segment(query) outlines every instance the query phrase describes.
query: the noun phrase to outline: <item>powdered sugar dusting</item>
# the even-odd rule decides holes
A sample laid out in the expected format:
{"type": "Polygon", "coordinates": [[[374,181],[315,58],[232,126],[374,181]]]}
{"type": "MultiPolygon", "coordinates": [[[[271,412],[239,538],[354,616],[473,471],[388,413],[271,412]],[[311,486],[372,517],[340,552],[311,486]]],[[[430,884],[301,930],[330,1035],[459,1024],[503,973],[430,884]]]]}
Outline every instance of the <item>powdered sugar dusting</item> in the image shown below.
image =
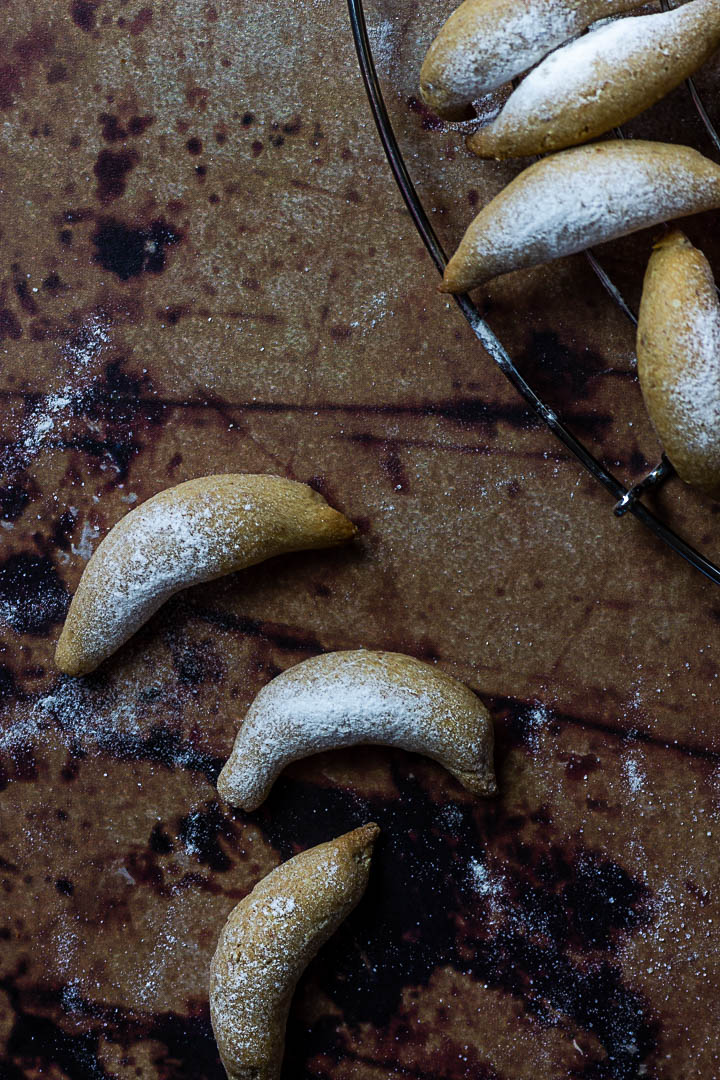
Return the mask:
{"type": "Polygon", "coordinates": [[[502,881],[491,873],[486,863],[476,858],[472,858],[468,865],[468,873],[470,882],[473,889],[478,895],[488,898],[499,898],[502,894],[502,881]]]}
{"type": "MultiPolygon", "coordinates": [[[[18,465],[25,466],[44,449],[57,440],[61,432],[68,429],[76,411],[81,405],[92,382],[79,384],[76,379],[36,401],[16,441],[15,453],[18,465]]],[[[98,359],[111,338],[107,320],[99,314],[92,314],[79,328],[62,348],[59,359],[60,366],[69,367],[73,374],[87,377],[86,372],[98,359]]]]}
{"type": "Polygon", "coordinates": [[[638,756],[634,754],[629,754],[625,759],[623,763],[623,770],[628,787],[632,794],[636,795],[642,791],[644,787],[646,779],[645,774],[638,756]]]}
{"type": "Polygon", "coordinates": [[[527,715],[527,739],[529,747],[536,752],[540,747],[542,736],[549,724],[552,718],[551,712],[544,704],[538,703],[531,708],[527,715]]]}
{"type": "Polygon", "coordinates": [[[678,320],[679,346],[675,376],[667,388],[668,398],[690,452],[702,453],[719,447],[720,441],[720,306],[713,296],[711,303],[701,302],[685,307],[678,320]]]}
{"type": "Polygon", "coordinates": [[[377,69],[384,73],[389,73],[395,48],[394,23],[389,19],[385,19],[376,24],[368,26],[368,35],[377,69]]]}

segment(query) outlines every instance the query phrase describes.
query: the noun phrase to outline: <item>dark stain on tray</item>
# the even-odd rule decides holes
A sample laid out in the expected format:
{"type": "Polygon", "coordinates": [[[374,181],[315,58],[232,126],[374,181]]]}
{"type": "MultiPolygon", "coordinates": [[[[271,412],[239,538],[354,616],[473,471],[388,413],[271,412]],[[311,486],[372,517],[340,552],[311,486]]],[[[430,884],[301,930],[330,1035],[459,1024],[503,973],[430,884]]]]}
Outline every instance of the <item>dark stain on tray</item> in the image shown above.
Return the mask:
{"type": "Polygon", "coordinates": [[[72,984],[55,988],[39,987],[30,991],[18,989],[18,978],[6,977],[0,980],[0,987],[8,996],[15,1018],[7,1043],[7,1055],[3,1064],[6,1080],[25,1080],[27,1069],[49,1071],[59,1068],[72,1080],[110,1080],[116,1073],[109,1073],[99,1062],[100,1040],[125,1048],[132,1054],[132,1047],[147,1040],[153,1047],[153,1062],[163,1080],[182,1080],[189,1075],[202,1080],[221,1080],[225,1077],[212,1034],[207,1006],[193,1002],[188,1016],[162,1012],[144,1014],[116,1005],[106,1005],[85,999],[72,984]],[[76,1029],[68,1031],[68,1024],[76,1029]]]}
{"type": "Polygon", "coordinates": [[[96,10],[101,0],[73,0],[70,6],[71,17],[76,26],[87,33],[95,29],[96,21],[96,10]]]}
{"type": "MultiPolygon", "coordinates": [[[[651,923],[650,892],[616,863],[584,849],[579,838],[562,847],[544,840],[518,845],[517,835],[524,818],[506,818],[496,801],[474,810],[460,803],[445,802],[443,811],[452,828],[443,828],[440,808],[405,770],[395,778],[406,796],[401,800],[368,799],[281,778],[258,815],[271,843],[287,858],[294,853],[293,837],[302,836],[305,847],[374,819],[383,829],[367,897],[323,950],[303,981],[317,980],[351,1026],[368,1022],[383,1030],[397,1010],[404,989],[425,984],[436,969],[446,965],[522,1000],[526,1009],[546,1025],[558,1024],[560,1013],[603,1044],[605,1061],[589,1061],[582,1077],[632,1080],[655,1049],[657,1026],[647,1001],[624,984],[612,957],[616,940],[651,923]],[[490,852],[502,869],[494,873],[485,860],[490,852]],[[413,911],[413,931],[408,933],[407,910],[413,911]]],[[[299,1024],[290,1024],[288,1060],[304,1061],[312,1054],[313,1034],[299,1024]]],[[[329,1031],[323,1031],[325,1053],[329,1031]]]]}
{"type": "Polygon", "coordinates": [[[99,154],[93,170],[97,180],[96,196],[104,204],[120,197],[124,194],[126,185],[127,175],[137,164],[140,156],[133,150],[121,150],[116,152],[108,149],[103,149],[99,154]]]}
{"type": "Polygon", "coordinates": [[[114,218],[103,218],[99,222],[92,239],[96,249],[95,260],[106,270],[113,273],[123,282],[144,273],[159,274],[166,268],[166,249],[183,241],[183,232],[163,219],[154,220],[148,227],[132,228],[114,218]]]}

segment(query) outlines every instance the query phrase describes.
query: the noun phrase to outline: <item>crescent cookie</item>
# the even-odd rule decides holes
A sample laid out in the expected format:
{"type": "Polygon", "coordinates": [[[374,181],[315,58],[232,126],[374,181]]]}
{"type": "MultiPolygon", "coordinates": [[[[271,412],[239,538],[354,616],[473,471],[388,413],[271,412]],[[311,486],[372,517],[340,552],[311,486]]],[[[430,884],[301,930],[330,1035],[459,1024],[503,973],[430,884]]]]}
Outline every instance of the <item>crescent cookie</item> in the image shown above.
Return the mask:
{"type": "Polygon", "coordinates": [[[286,552],[339,545],[353,537],[357,530],[345,516],[329,507],[322,496],[306,485],[272,475],[228,474],[197,478],[163,491],[131,511],[113,527],[90,558],[74,596],[56,649],[57,668],[71,676],[89,673],[127,641],[171,595],[188,586],[214,579],[286,552]]]}
{"type": "Polygon", "coordinates": [[[618,20],[591,32],[551,54],[527,76],[511,96],[496,119],[467,138],[467,146],[480,157],[502,158],[542,154],[589,141],[621,124],[657,102],[705,62],[720,45],[720,0],[694,0],[682,6],[665,12],[618,20]]]}
{"type": "Polygon", "coordinates": [[[465,0],[446,22],[429,49],[421,69],[420,88],[425,102],[440,116],[449,120],[464,120],[474,117],[471,102],[507,82],[535,64],[555,48],[584,30],[594,21],[638,6],[637,0],[465,0]]]}
{"type": "Polygon", "coordinates": [[[363,744],[384,744],[427,755],[438,761],[470,791],[479,795],[495,795],[492,721],[480,700],[463,684],[427,663],[399,653],[360,650],[324,654],[307,660],[285,671],[263,688],[253,702],[238,733],[231,756],[220,774],[217,791],[227,802],[251,811],[263,802],[276,778],[289,763],[326,749],[363,744]]]}
{"type": "Polygon", "coordinates": [[[544,159],[525,169],[482,210],[470,225],[445,271],[440,292],[462,293],[509,271],[541,264],[664,221],[720,206],[720,167],[689,147],[639,140],[613,140],[567,150],[544,159]]]}
{"type": "Polygon", "coordinates": [[[674,231],[655,245],[645,277],[637,333],[638,375],[647,410],[668,457],[683,480],[711,496],[720,497],[720,304],[711,269],[705,256],[679,231],[674,231]]]}
{"type": "Polygon", "coordinates": [[[210,1002],[211,1020],[220,1055],[229,1080],[279,1080],[287,1019],[293,991],[307,964],[361,899],[367,884],[373,845],[380,829],[373,822],[300,854],[272,870],[232,911],[224,927],[211,963],[210,1002]]]}

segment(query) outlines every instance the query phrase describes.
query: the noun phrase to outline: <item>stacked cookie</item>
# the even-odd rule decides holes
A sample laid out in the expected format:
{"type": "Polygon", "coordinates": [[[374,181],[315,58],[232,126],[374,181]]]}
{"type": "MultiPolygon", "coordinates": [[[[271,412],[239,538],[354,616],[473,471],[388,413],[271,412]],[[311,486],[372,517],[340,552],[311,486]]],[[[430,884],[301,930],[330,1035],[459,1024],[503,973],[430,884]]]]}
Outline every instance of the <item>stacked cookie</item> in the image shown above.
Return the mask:
{"type": "MultiPolygon", "coordinates": [[[[513,91],[496,117],[467,136],[467,146],[480,157],[507,158],[551,154],[525,169],[476,216],[446,268],[440,291],[461,294],[507,272],[539,265],[653,225],[720,206],[720,166],[687,147],[649,141],[614,139],[580,146],[612,130],[655,103],[704,63],[720,45],[720,0],[696,0],[660,13],[613,19],[583,33],[594,20],[619,13],[637,5],[620,0],[466,0],[447,21],[427,53],[419,79],[424,100],[445,120],[472,118],[472,102],[537,64],[513,91]]],[[[637,340],[640,382],[650,416],[668,457],[680,477],[708,494],[720,494],[720,309],[708,261],[678,232],[659,242],[646,276],[637,340]]]]}

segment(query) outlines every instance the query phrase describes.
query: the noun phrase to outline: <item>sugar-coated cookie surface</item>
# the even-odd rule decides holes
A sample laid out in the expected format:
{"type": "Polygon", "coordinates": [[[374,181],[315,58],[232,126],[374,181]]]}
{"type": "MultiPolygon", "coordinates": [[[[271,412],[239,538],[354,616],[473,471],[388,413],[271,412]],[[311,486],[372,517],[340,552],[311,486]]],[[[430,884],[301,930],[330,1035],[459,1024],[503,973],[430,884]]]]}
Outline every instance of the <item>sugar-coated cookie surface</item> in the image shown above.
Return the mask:
{"type": "Polygon", "coordinates": [[[612,140],[559,152],[526,168],[483,209],[472,222],[445,270],[441,292],[462,293],[509,271],[541,264],[664,221],[720,206],[720,167],[689,147],[640,140],[612,140]]]}
{"type": "Polygon", "coordinates": [[[219,776],[218,791],[225,800],[247,810],[255,809],[265,798],[278,775],[291,762],[326,749],[361,744],[384,744],[427,755],[437,760],[469,790],[482,796],[496,793],[493,765],[493,727],[489,714],[477,696],[463,684],[433,666],[403,654],[358,650],[330,653],[308,659],[277,676],[257,696],[239,730],[231,756],[219,776]]]}
{"type": "Polygon", "coordinates": [[[720,0],[695,0],[669,11],[618,20],[593,31],[553,53],[524,78],[495,119],[468,138],[467,146],[479,156],[501,158],[541,154],[586,142],[629,120],[655,103],[703,64],[720,45],[720,0]]]}
{"type": "Polygon", "coordinates": [[[223,929],[210,968],[210,1015],[222,1062],[230,1080],[276,1080],[280,1076],[287,1018],[295,985],[308,963],[359,901],[366,889],[373,845],[380,829],[371,822],[332,841],[305,851],[274,869],[233,909],[223,929]]]}
{"type": "Polygon", "coordinates": [[[423,99],[439,115],[449,120],[469,119],[473,116],[472,101],[507,82],[535,64],[556,47],[582,31],[592,22],[638,6],[636,0],[465,0],[446,22],[430,47],[421,69],[420,86],[423,99]]]}
{"type": "Polygon", "coordinates": [[[194,479],[160,492],[127,514],[110,531],[89,560],[71,604],[56,650],[56,665],[66,674],[79,675],[92,671],[135,633],[170,596],[183,588],[219,577],[289,551],[327,547],[342,543],[355,535],[356,529],[349,520],[329,506],[321,495],[303,484],[272,475],[224,474],[194,479]]]}
{"type": "Polygon", "coordinates": [[[674,231],[656,244],[645,276],[637,334],[638,375],[646,407],[666,453],[681,479],[715,497],[720,497],[720,304],[711,269],[705,256],[679,231],[674,231]]]}

